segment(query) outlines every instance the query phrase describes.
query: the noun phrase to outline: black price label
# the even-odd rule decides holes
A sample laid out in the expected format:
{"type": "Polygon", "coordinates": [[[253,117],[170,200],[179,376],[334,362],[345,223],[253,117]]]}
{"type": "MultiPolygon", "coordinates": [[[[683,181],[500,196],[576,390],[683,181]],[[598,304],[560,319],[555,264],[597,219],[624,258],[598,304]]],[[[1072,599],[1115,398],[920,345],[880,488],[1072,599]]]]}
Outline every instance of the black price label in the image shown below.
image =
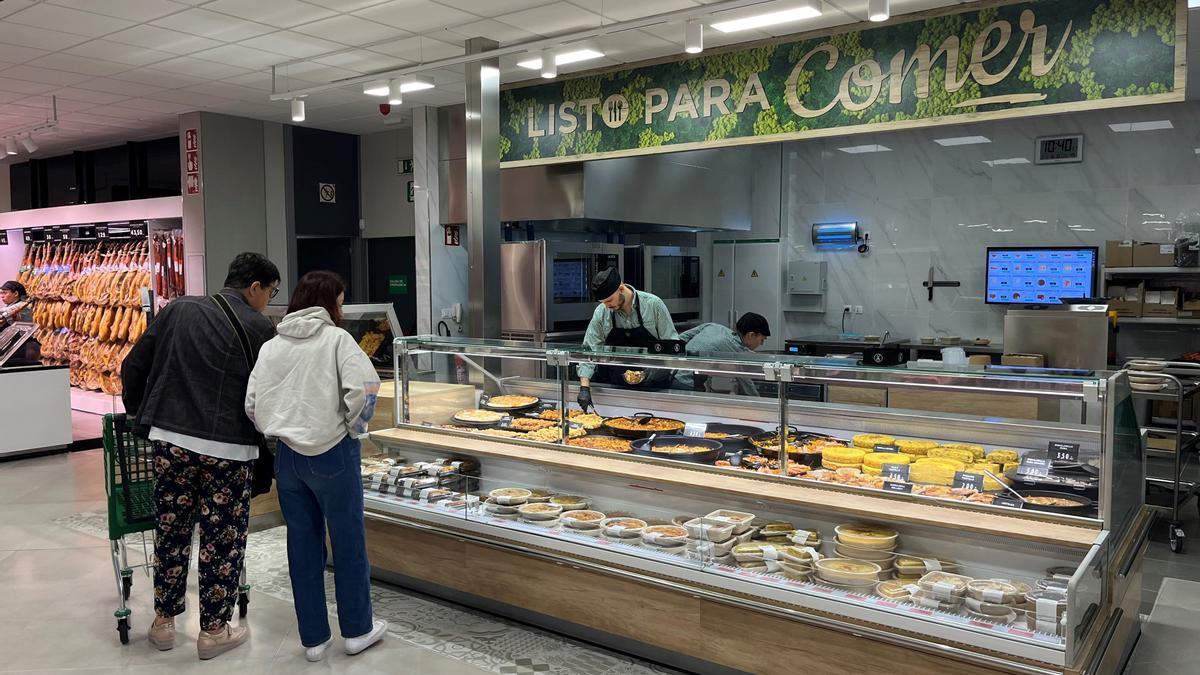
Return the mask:
{"type": "Polygon", "coordinates": [[[568,423],[569,429],[575,429],[575,430],[584,428],[582,424],[577,422],[570,422],[568,423]]]}
{"type": "Polygon", "coordinates": [[[42,242],[46,240],[46,233],[44,228],[32,228],[25,231],[29,236],[28,242],[42,242]]]}
{"type": "Polygon", "coordinates": [[[0,230],[0,245],[8,245],[8,235],[7,230],[0,230]]]}
{"type": "Polygon", "coordinates": [[[993,505],[1014,508],[1023,508],[1023,503],[1021,500],[1011,497],[996,496],[993,501],[993,505]]]}
{"type": "Polygon", "coordinates": [[[905,482],[909,481],[910,471],[910,466],[906,464],[890,463],[884,463],[881,468],[881,477],[886,481],[890,481],[905,482]]]}
{"type": "Polygon", "coordinates": [[[892,444],[874,444],[874,452],[897,453],[898,449],[896,445],[892,444]]]}
{"type": "Polygon", "coordinates": [[[98,240],[105,240],[109,238],[109,233],[108,226],[104,225],[97,225],[95,228],[95,235],[98,240]]]}
{"type": "Polygon", "coordinates": [[[956,471],[953,482],[953,488],[964,488],[979,491],[983,491],[984,476],[980,474],[963,471],[956,471]]]}
{"type": "Polygon", "coordinates": [[[905,483],[886,481],[885,480],[883,489],[884,491],[907,494],[911,494],[913,486],[909,483],[905,483]]]}
{"type": "Polygon", "coordinates": [[[135,223],[130,223],[129,232],[130,237],[147,237],[147,224],[144,222],[133,222],[135,223]]]}
{"type": "Polygon", "coordinates": [[[1052,462],[1077,463],[1079,455],[1079,445],[1077,444],[1052,441],[1048,443],[1048,453],[1052,462]]]}
{"type": "Polygon", "coordinates": [[[504,415],[501,419],[501,424],[506,425],[511,425],[513,418],[511,415],[504,415]]]}
{"type": "Polygon", "coordinates": [[[428,421],[424,421],[426,422],[422,422],[422,426],[425,427],[433,427],[433,423],[428,421]]]}
{"type": "Polygon", "coordinates": [[[68,241],[71,236],[71,230],[70,226],[60,226],[57,231],[57,240],[62,241],[68,241]]]}
{"type": "Polygon", "coordinates": [[[1027,456],[1022,458],[1017,470],[1018,475],[1040,477],[1045,477],[1049,475],[1050,467],[1050,461],[1048,458],[1027,456]]]}
{"type": "Polygon", "coordinates": [[[479,397],[479,406],[485,406],[490,399],[490,395],[484,394],[479,397]]]}
{"type": "Polygon", "coordinates": [[[558,404],[553,402],[546,402],[541,405],[541,410],[546,411],[550,410],[554,410],[558,408],[558,404]]]}
{"type": "Polygon", "coordinates": [[[33,242],[33,234],[32,229],[26,228],[22,230],[23,241],[25,244],[29,244],[33,242]]]}

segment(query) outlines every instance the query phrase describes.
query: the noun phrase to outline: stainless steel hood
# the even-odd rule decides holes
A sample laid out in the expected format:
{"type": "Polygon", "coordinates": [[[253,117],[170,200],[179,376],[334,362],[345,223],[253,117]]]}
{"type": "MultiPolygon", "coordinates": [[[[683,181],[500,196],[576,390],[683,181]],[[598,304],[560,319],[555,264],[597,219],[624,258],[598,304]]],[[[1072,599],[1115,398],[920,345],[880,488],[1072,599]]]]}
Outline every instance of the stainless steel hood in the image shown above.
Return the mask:
{"type": "MultiPolygon", "coordinates": [[[[553,229],[584,231],[655,231],[750,230],[751,224],[755,151],[751,148],[724,148],[581,162],[501,169],[501,220],[505,222],[534,221],[553,221],[553,229]]],[[[465,147],[461,140],[462,126],[461,106],[439,109],[442,153],[440,189],[442,224],[460,224],[466,222],[465,147]]]]}

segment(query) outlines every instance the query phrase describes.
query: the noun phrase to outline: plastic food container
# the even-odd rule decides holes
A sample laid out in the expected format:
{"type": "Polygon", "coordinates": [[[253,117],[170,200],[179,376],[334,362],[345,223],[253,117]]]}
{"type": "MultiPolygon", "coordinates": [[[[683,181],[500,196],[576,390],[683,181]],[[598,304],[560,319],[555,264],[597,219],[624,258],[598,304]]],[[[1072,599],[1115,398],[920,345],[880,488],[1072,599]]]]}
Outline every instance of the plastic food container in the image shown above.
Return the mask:
{"type": "Polygon", "coordinates": [[[690,520],[684,523],[689,537],[696,540],[718,543],[731,539],[735,526],[731,521],[706,516],[690,520]]]}
{"type": "Polygon", "coordinates": [[[533,494],[531,490],[520,488],[502,488],[490,491],[489,496],[496,504],[514,506],[523,504],[529,501],[533,494]]]}
{"type": "Polygon", "coordinates": [[[915,604],[927,608],[950,612],[957,612],[962,608],[964,598],[960,596],[940,597],[934,593],[923,589],[919,589],[911,593],[910,600],[915,604]]]}
{"type": "Polygon", "coordinates": [[[849,584],[854,585],[870,583],[873,587],[879,580],[879,576],[882,570],[880,566],[872,562],[839,558],[826,558],[816,562],[815,567],[817,577],[825,581],[836,584],[849,584]]]}
{"type": "Polygon", "coordinates": [[[519,513],[525,520],[543,520],[556,519],[562,511],[562,507],[548,503],[527,503],[517,508],[519,513]]]}
{"type": "Polygon", "coordinates": [[[967,615],[977,619],[999,623],[1007,625],[1013,623],[1018,620],[1017,612],[1005,605],[998,605],[994,607],[999,607],[1005,610],[1000,613],[996,613],[980,612],[972,610],[969,606],[965,609],[967,615]]]}
{"type": "Polygon", "coordinates": [[[485,511],[494,515],[516,515],[518,511],[518,507],[501,504],[490,498],[483,505],[485,511]]]}
{"type": "Polygon", "coordinates": [[[654,525],[643,528],[641,535],[643,542],[652,545],[664,547],[673,546],[682,546],[686,544],[688,532],[686,528],[674,525],[654,525]]]}
{"type": "Polygon", "coordinates": [[[641,536],[641,532],[647,525],[643,520],[625,517],[611,517],[600,522],[605,535],[617,538],[637,538],[641,536]]]}
{"type": "Polygon", "coordinates": [[[835,532],[840,543],[857,548],[884,550],[891,550],[895,548],[898,538],[898,534],[895,530],[885,527],[867,524],[852,524],[835,526],[835,532]]]}
{"type": "Polygon", "coordinates": [[[819,532],[801,529],[797,529],[789,536],[789,540],[795,545],[804,546],[819,547],[822,542],[819,532]]]}
{"type": "Polygon", "coordinates": [[[747,531],[752,525],[755,515],[750,513],[721,509],[707,514],[704,518],[720,521],[732,524],[732,534],[741,534],[747,531]]]}
{"type": "Polygon", "coordinates": [[[704,554],[710,557],[718,557],[729,556],[736,543],[736,539],[730,538],[723,542],[717,542],[707,541],[690,538],[686,541],[687,550],[704,554]]]}
{"type": "Polygon", "coordinates": [[[1049,591],[1059,593],[1066,593],[1068,588],[1068,580],[1056,577],[1046,578],[1037,581],[1036,586],[1037,590],[1049,591]]]}
{"type": "Polygon", "coordinates": [[[883,597],[894,600],[904,600],[909,599],[912,594],[911,584],[896,580],[886,580],[878,583],[875,588],[876,593],[883,597]]]}
{"type": "Polygon", "coordinates": [[[968,610],[981,614],[994,617],[1001,616],[1006,616],[1011,613],[1015,618],[1015,606],[1011,604],[999,603],[994,603],[980,600],[968,595],[963,601],[968,610]]]}
{"type": "Polygon", "coordinates": [[[835,551],[841,557],[876,562],[882,566],[892,566],[897,554],[889,550],[872,549],[849,546],[835,539],[835,551]]]}
{"type": "Polygon", "coordinates": [[[792,523],[784,521],[771,521],[759,527],[757,537],[765,539],[768,538],[782,538],[790,536],[796,529],[792,523]]]}
{"type": "Polygon", "coordinates": [[[588,530],[600,529],[600,523],[606,518],[605,514],[598,511],[584,510],[563,511],[561,518],[565,526],[573,529],[588,530]]]}
{"type": "Polygon", "coordinates": [[[779,569],[778,573],[786,578],[797,581],[808,581],[813,571],[812,565],[798,564],[785,559],[779,561],[779,569]]]}
{"type": "Polygon", "coordinates": [[[758,532],[757,528],[753,527],[741,533],[733,535],[734,540],[739,544],[744,544],[750,542],[758,532]]]}
{"type": "Polygon", "coordinates": [[[1016,587],[1009,583],[997,580],[975,580],[968,583],[967,588],[967,594],[969,598],[989,604],[1013,604],[1017,602],[1020,593],[1016,587]]]}
{"type": "Polygon", "coordinates": [[[1028,628],[1033,631],[1058,635],[1062,635],[1062,620],[1066,612],[1067,604],[1067,597],[1064,593],[1043,590],[1027,593],[1027,603],[1024,612],[1028,628]]]}
{"type": "Polygon", "coordinates": [[[556,495],[549,498],[549,503],[560,506],[564,511],[581,510],[587,509],[589,505],[589,500],[583,497],[568,495],[556,495]]]}
{"type": "Polygon", "coordinates": [[[900,554],[896,559],[895,565],[898,573],[921,576],[929,572],[940,571],[953,571],[959,567],[957,563],[936,558],[927,558],[910,555],[900,554]]]}
{"type": "Polygon", "coordinates": [[[917,584],[920,589],[940,600],[961,602],[961,598],[966,595],[968,584],[974,580],[970,577],[940,571],[936,572],[930,572],[921,577],[917,584]]]}
{"type": "Polygon", "coordinates": [[[557,527],[560,523],[561,519],[557,517],[546,519],[531,519],[527,517],[521,517],[521,521],[531,525],[535,525],[540,527],[551,528],[557,527]]]}

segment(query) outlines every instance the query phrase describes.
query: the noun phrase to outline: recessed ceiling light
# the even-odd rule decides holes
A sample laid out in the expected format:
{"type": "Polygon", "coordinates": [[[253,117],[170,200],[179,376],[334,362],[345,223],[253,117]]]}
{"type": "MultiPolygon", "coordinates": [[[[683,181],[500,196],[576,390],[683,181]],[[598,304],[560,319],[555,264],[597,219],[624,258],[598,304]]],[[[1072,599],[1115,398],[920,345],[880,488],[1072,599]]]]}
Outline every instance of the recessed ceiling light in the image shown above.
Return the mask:
{"type": "Polygon", "coordinates": [[[983,163],[990,167],[993,167],[1003,165],[1012,165],[1031,164],[1029,159],[1022,157],[1015,157],[1011,158],[1004,158],[989,160],[984,160],[983,163]]]}
{"type": "Polygon", "coordinates": [[[892,149],[886,146],[877,144],[869,144],[865,145],[853,146],[838,148],[839,151],[850,154],[857,154],[879,152],[890,152],[892,149]]]}
{"type": "Polygon", "coordinates": [[[984,136],[975,135],[977,136],[965,136],[934,139],[934,142],[942,146],[955,146],[992,143],[990,139],[984,136]]]}
{"type": "Polygon", "coordinates": [[[711,23],[710,26],[716,30],[727,33],[748,30],[797,21],[822,15],[822,3],[818,0],[803,0],[791,8],[778,11],[711,23]]]}
{"type": "MultiPolygon", "coordinates": [[[[587,48],[568,51],[563,51],[558,53],[554,60],[555,64],[560,66],[582,61],[603,57],[604,53],[594,49],[587,48]]],[[[517,66],[533,70],[540,70],[542,65],[542,57],[537,57],[518,62],[517,66]]]]}
{"type": "Polygon", "coordinates": [[[1139,122],[1110,124],[1108,125],[1113,132],[1121,133],[1128,132],[1136,132],[1157,130],[1172,129],[1174,124],[1169,120],[1154,120],[1139,122]]]}

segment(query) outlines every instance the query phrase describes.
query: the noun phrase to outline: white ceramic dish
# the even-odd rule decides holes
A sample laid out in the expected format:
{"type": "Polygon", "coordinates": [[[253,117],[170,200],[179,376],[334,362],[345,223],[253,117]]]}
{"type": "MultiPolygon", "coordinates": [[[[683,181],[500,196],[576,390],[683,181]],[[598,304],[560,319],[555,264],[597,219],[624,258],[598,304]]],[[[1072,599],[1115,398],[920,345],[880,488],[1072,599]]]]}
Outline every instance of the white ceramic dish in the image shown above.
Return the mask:
{"type": "Polygon", "coordinates": [[[518,507],[518,511],[522,518],[529,521],[557,520],[562,512],[562,507],[554,504],[546,503],[529,503],[518,507]]]}
{"type": "Polygon", "coordinates": [[[581,510],[574,510],[570,511],[565,511],[561,514],[561,518],[565,526],[573,529],[582,530],[599,530],[601,526],[601,522],[606,518],[605,514],[597,511],[581,510]],[[588,516],[588,519],[582,519],[578,516],[588,516]]]}
{"type": "Polygon", "coordinates": [[[526,503],[532,495],[531,491],[527,489],[517,488],[501,488],[490,492],[489,496],[496,504],[516,506],[526,503]]]}
{"type": "Polygon", "coordinates": [[[640,538],[642,530],[648,525],[644,521],[639,519],[626,517],[611,517],[601,521],[601,526],[605,535],[611,537],[625,539],[640,538]]]}

